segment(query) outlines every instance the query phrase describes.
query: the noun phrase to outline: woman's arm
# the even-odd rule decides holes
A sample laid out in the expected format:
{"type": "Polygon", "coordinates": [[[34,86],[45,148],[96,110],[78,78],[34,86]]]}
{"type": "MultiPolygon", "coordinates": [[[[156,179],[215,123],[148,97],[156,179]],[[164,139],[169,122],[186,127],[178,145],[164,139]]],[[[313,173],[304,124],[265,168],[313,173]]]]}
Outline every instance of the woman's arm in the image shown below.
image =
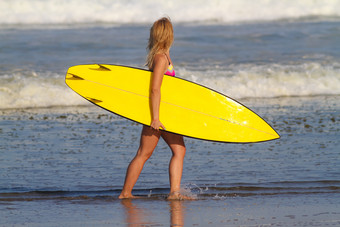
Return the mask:
{"type": "Polygon", "coordinates": [[[161,87],[164,74],[167,68],[167,61],[164,55],[160,54],[155,56],[154,62],[153,73],[150,92],[151,104],[151,108],[152,118],[151,127],[156,130],[159,130],[159,128],[165,129],[164,125],[160,122],[159,116],[159,112],[161,97],[161,87]]]}

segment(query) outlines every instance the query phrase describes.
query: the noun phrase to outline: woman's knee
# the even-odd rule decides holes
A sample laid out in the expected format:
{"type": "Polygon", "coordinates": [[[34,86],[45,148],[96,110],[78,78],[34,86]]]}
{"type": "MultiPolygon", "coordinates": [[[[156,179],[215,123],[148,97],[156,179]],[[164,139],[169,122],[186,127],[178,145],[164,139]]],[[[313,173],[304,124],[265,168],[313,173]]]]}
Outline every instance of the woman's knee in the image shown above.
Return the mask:
{"type": "Polygon", "coordinates": [[[184,158],[186,153],[186,147],[184,146],[178,146],[172,150],[173,156],[180,157],[180,158],[184,158]]]}
{"type": "Polygon", "coordinates": [[[136,158],[142,159],[143,161],[147,161],[151,156],[153,154],[153,150],[148,150],[140,148],[139,148],[136,155],[136,158]]]}

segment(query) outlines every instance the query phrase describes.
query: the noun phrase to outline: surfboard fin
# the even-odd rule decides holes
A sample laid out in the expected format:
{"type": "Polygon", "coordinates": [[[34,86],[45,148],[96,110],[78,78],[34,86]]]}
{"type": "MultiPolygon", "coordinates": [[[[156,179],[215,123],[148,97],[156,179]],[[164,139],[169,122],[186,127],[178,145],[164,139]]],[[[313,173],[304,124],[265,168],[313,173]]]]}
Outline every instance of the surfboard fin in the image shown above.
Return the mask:
{"type": "Polygon", "coordinates": [[[100,64],[96,64],[100,67],[98,68],[90,68],[91,70],[104,71],[112,71],[110,69],[100,64]]]}
{"type": "Polygon", "coordinates": [[[69,73],[67,73],[66,78],[66,79],[71,80],[85,80],[79,76],[69,73]]]}
{"type": "Polygon", "coordinates": [[[96,99],[88,97],[85,98],[91,102],[96,103],[104,102],[103,101],[96,99]]]}

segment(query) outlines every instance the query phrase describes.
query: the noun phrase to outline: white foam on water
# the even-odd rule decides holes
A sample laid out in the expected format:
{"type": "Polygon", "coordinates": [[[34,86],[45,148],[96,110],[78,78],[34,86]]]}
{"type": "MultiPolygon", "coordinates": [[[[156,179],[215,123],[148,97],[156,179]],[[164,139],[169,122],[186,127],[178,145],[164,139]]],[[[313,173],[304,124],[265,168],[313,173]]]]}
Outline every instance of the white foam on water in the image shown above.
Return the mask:
{"type": "MultiPolygon", "coordinates": [[[[213,89],[235,99],[252,97],[261,98],[266,98],[288,96],[305,96],[328,95],[340,95],[340,66],[337,62],[329,65],[324,65],[320,63],[305,63],[298,65],[280,65],[276,64],[258,65],[232,65],[225,68],[218,68],[195,71],[182,68],[177,68],[177,76],[197,83],[213,89]]],[[[0,75],[0,109],[21,108],[29,108],[59,106],[89,105],[89,103],[69,88],[65,83],[65,76],[50,72],[17,72],[10,75],[0,75]]]]}
{"type": "Polygon", "coordinates": [[[95,1],[87,0],[12,0],[8,1],[0,1],[0,24],[62,24],[85,23],[150,23],[161,16],[168,15],[172,18],[174,22],[204,22],[227,23],[257,21],[267,21],[283,19],[295,19],[303,17],[340,17],[340,0],[301,0],[297,1],[285,0],[258,0],[250,1],[246,0],[230,1],[212,0],[208,1],[204,0],[174,0],[164,1],[142,0],[117,0],[113,1],[107,0],[99,0],[95,1]]]}
{"type": "Polygon", "coordinates": [[[323,65],[319,63],[306,63],[299,65],[280,65],[276,64],[262,65],[238,65],[223,69],[218,68],[205,71],[194,71],[180,70],[181,76],[187,79],[208,87],[233,98],[247,98],[252,97],[267,98],[287,96],[305,96],[328,95],[340,95],[340,67],[337,63],[330,65],[323,65]]]}
{"type": "Polygon", "coordinates": [[[64,106],[89,105],[86,101],[70,89],[65,83],[63,77],[54,73],[39,73],[31,72],[33,73],[22,75],[24,74],[4,75],[0,77],[0,109],[25,108],[47,107],[56,106],[64,106]]]}

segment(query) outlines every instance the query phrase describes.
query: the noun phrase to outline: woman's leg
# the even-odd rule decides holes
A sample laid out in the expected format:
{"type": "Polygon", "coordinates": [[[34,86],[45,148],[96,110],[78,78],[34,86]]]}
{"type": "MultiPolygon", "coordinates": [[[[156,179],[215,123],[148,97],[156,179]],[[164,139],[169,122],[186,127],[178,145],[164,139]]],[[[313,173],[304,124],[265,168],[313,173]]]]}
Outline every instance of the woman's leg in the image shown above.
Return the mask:
{"type": "Polygon", "coordinates": [[[127,169],[124,185],[123,189],[119,197],[120,199],[125,198],[133,198],[132,191],[135,184],[136,183],[145,163],[151,156],[159,140],[161,132],[146,126],[143,126],[143,128],[140,141],[140,145],[136,155],[130,163],[127,169]]]}
{"type": "Polygon", "coordinates": [[[186,148],[184,143],[183,136],[166,132],[163,131],[161,135],[171,149],[172,153],[172,157],[169,164],[169,170],[170,190],[170,194],[169,199],[179,199],[180,194],[179,194],[182,175],[183,167],[183,163],[186,151],[186,148]]]}

